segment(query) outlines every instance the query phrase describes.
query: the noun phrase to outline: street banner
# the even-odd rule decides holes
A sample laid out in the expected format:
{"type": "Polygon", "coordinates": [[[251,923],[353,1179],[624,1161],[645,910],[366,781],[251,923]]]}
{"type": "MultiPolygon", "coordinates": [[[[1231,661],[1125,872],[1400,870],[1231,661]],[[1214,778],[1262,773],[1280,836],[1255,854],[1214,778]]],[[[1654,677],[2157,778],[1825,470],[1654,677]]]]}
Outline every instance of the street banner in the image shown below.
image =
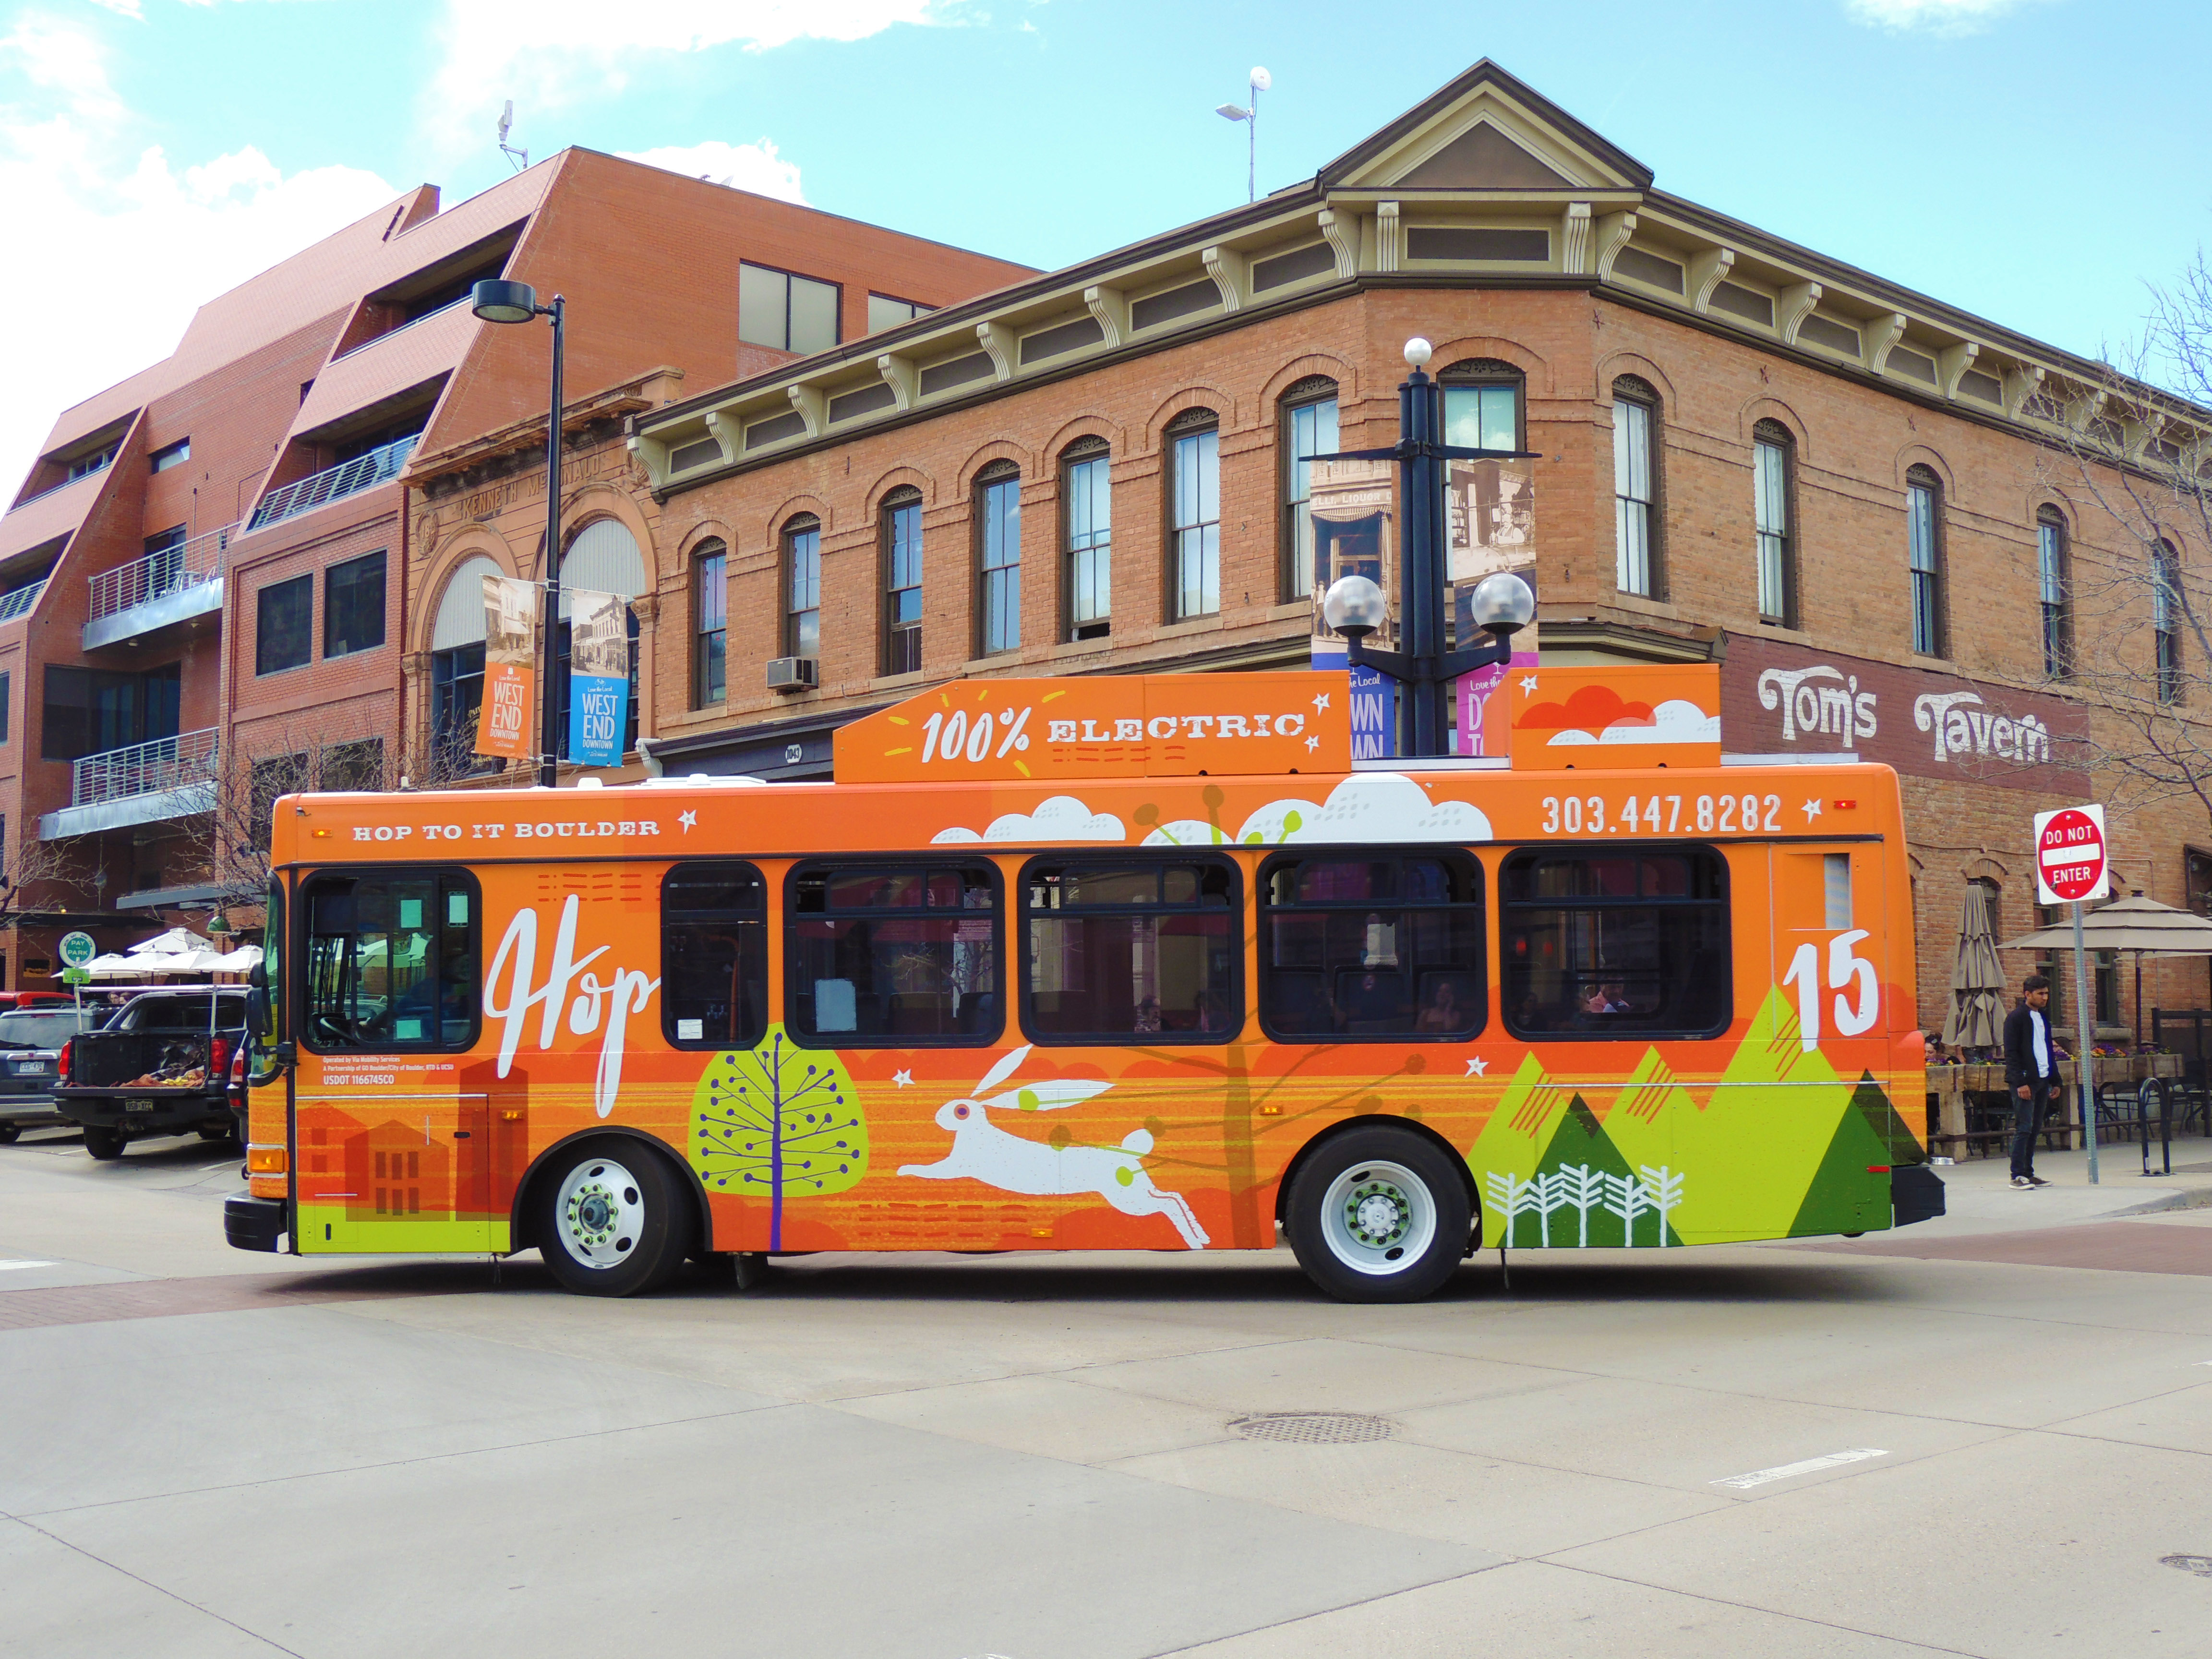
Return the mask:
{"type": "MultiPolygon", "coordinates": [[[[1330,584],[1347,574],[1363,574],[1382,588],[1395,619],[1396,563],[1391,538],[1395,467],[1388,461],[1314,461],[1310,469],[1310,514],[1313,526],[1315,581],[1310,665],[1317,672],[1346,673],[1352,758],[1377,758],[1395,753],[1395,684],[1375,669],[1348,665],[1345,641],[1326,625],[1320,605],[1330,584]]],[[[1392,624],[1387,623],[1367,641],[1376,648],[1389,648],[1392,624]]]]}
{"type": "Polygon", "coordinates": [[[569,760],[580,765],[612,766],[621,763],[628,716],[629,674],[628,601],[617,594],[579,589],[565,590],[570,610],[569,760]]]}
{"type": "Polygon", "coordinates": [[[518,579],[488,574],[483,580],[485,610],[485,670],[475,750],[477,754],[514,759],[528,759],[533,753],[536,667],[538,658],[536,618],[540,592],[536,584],[518,579]]]}
{"type": "MultiPolygon", "coordinates": [[[[1453,647],[1463,649],[1488,638],[1472,621],[1472,595],[1482,579],[1501,571],[1516,573],[1534,590],[1536,534],[1533,465],[1525,461],[1453,461],[1447,465],[1445,570],[1453,620],[1453,647]]],[[[1455,683],[1457,709],[1455,748],[1462,755],[1499,757],[1510,752],[1511,720],[1499,692],[1510,676],[1537,666],[1537,629],[1532,626],[1517,634],[1510,662],[1462,677],[1455,683]]]]}

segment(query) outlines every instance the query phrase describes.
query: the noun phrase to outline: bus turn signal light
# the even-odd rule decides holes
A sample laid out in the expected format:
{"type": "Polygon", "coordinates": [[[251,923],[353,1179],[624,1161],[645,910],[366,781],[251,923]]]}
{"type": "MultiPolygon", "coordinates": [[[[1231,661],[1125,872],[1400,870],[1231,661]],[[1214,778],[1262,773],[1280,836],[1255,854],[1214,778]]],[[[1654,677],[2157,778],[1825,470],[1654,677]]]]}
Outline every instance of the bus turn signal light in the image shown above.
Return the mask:
{"type": "Polygon", "coordinates": [[[266,1175],[283,1176],[288,1172],[289,1164],[288,1150],[283,1145],[269,1146],[250,1146],[247,1151],[246,1164],[249,1175],[266,1175]]]}
{"type": "Polygon", "coordinates": [[[1848,811],[1855,809],[1858,804],[1855,799],[1838,799],[1832,802],[1832,808],[1840,811],[1848,811]]]}
{"type": "Polygon", "coordinates": [[[1868,1173],[1873,1174],[1879,1173],[1892,1173],[1892,1166],[1881,1165],[1868,1166],[1868,1173]]]}

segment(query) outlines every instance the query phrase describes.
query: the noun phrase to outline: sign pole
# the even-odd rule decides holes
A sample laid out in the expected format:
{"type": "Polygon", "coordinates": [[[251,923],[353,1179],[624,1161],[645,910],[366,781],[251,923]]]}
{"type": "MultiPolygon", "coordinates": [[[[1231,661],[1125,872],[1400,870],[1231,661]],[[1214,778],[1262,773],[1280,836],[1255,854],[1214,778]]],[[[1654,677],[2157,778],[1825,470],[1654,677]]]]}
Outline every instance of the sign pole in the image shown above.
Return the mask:
{"type": "Polygon", "coordinates": [[[2100,1184],[2093,1083],[2094,1012],[2090,998],[2090,985],[2084,939],[2082,902],[2075,900],[2071,904],[2075,964],[2077,1025],[2081,1036],[2076,1062],[2080,1119],[2084,1129],[2087,1152],[2087,1178],[2090,1184],[2100,1184]]]}

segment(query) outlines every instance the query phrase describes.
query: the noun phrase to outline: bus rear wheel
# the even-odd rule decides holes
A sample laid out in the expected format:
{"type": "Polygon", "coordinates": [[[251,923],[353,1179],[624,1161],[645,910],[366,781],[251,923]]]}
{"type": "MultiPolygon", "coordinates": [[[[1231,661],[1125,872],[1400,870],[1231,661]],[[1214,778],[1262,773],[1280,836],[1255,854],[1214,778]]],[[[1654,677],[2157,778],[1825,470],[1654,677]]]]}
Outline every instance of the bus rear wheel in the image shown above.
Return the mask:
{"type": "Polygon", "coordinates": [[[640,1143],[600,1141],[566,1152],[540,1180],[536,1233],[542,1256],[557,1279],[571,1292],[613,1297],[630,1296],[663,1285],[680,1268],[692,1237],[690,1203],[665,1159],[640,1143]]]}
{"type": "Polygon", "coordinates": [[[1473,1222],[1466,1186],[1444,1154],[1425,1138],[1404,1128],[1376,1127],[1352,1130],[1322,1145],[1305,1162],[1294,1179],[1285,1209],[1292,1248],[1304,1271],[1328,1295],[1346,1302],[1407,1302],[1427,1297],[1441,1286],[1462,1260],[1473,1222]]]}

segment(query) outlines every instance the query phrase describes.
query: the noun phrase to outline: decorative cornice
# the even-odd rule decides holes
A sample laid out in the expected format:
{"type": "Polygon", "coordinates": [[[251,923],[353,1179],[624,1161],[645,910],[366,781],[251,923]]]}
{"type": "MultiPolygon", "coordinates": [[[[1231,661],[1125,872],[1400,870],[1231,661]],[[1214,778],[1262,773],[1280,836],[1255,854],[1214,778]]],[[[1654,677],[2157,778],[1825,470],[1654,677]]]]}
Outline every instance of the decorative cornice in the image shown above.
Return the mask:
{"type": "Polygon", "coordinates": [[[1713,292],[1733,267],[1735,254],[1725,246],[1706,250],[1695,255],[1688,264],[1688,295],[1692,310],[1701,314],[1707,313],[1713,292]]]}
{"type": "Polygon", "coordinates": [[[1568,204],[1563,216],[1561,237],[1562,270],[1568,274],[1586,274],[1591,229],[1591,206],[1587,201],[1577,201],[1568,204]]]}
{"type": "Polygon", "coordinates": [[[1219,246],[1212,246],[1201,250],[1201,264],[1220,295],[1224,312],[1232,313],[1243,310],[1248,293],[1249,270],[1242,254],[1219,246]]]}
{"type": "Polygon", "coordinates": [[[1595,274],[1601,283],[1611,280],[1613,267],[1618,253],[1627,243],[1638,223],[1637,213],[1620,211],[1603,216],[1597,223],[1597,253],[1595,274]]]}
{"type": "Polygon", "coordinates": [[[1317,215],[1318,227],[1330,246],[1335,261],[1335,273],[1340,279],[1348,279],[1358,275],[1358,228],[1356,216],[1343,214],[1331,208],[1323,208],[1317,215]]]}
{"type": "Polygon", "coordinates": [[[1810,314],[1822,296],[1822,284],[1808,281],[1785,287],[1778,297],[1776,313],[1777,331],[1785,343],[1796,344],[1799,329],[1805,318],[1810,314]]]}
{"type": "Polygon", "coordinates": [[[1397,272],[1401,268],[1402,243],[1399,202],[1394,200],[1377,202],[1376,211],[1376,270],[1385,274],[1397,272]]]}
{"type": "Polygon", "coordinates": [[[1083,301],[1091,316],[1099,323],[1103,335],[1103,344],[1108,349],[1117,348],[1128,338],[1130,331],[1126,297],[1120,289],[1102,285],[1092,285],[1084,289],[1083,301]]]}

